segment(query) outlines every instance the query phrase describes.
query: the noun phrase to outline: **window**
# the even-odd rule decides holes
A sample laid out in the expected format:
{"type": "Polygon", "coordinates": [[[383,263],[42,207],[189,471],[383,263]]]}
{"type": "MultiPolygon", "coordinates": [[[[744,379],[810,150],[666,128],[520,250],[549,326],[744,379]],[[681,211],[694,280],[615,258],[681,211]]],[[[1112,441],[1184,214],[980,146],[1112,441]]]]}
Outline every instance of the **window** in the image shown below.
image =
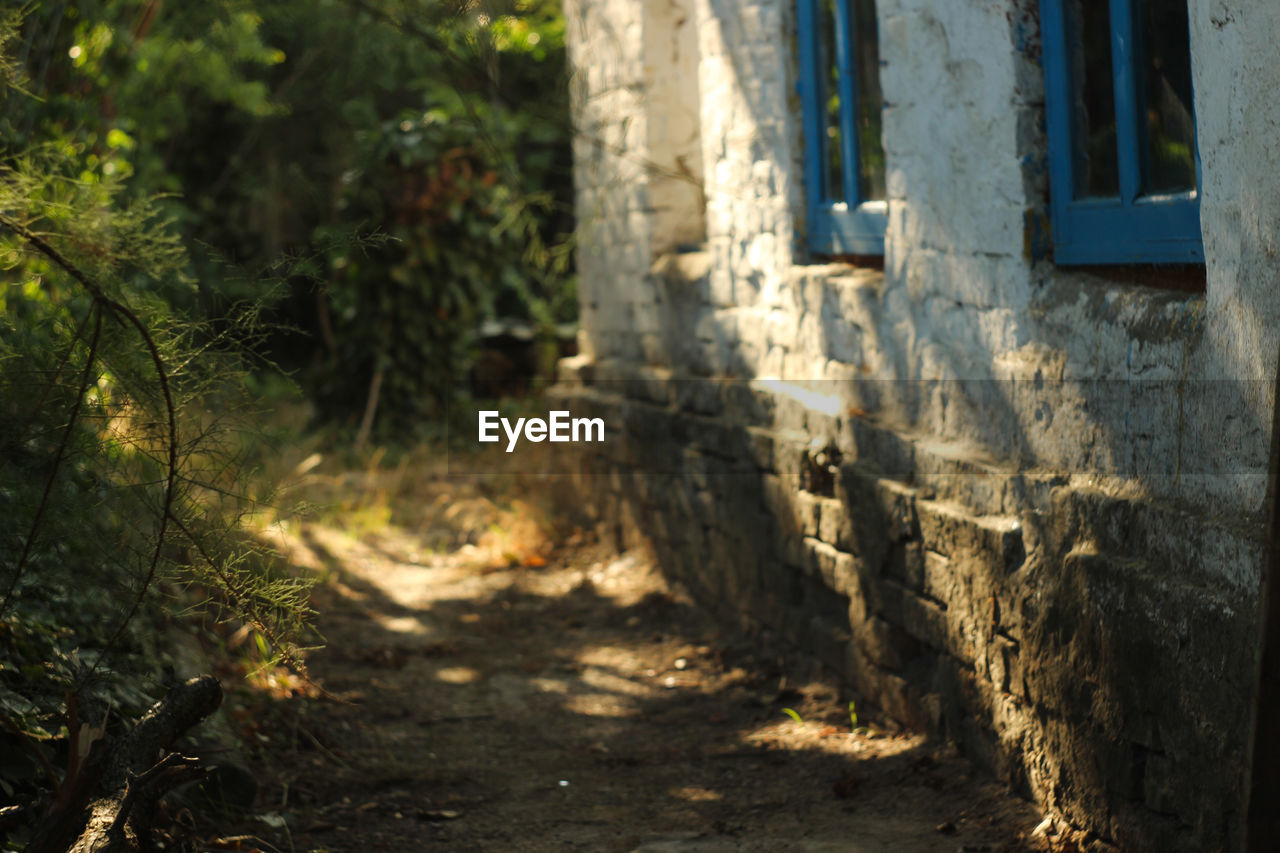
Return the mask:
{"type": "Polygon", "coordinates": [[[887,208],[885,200],[885,159],[881,139],[882,98],[879,80],[879,58],[875,0],[798,0],[799,85],[803,112],[806,193],[808,201],[808,244],[815,253],[883,255],[887,208]]]}
{"type": "Polygon", "coordinates": [[[1199,164],[1196,148],[1186,0],[1077,0],[1041,0],[1041,9],[1054,259],[1058,264],[1202,263],[1203,255],[1198,206],[1199,164]]]}

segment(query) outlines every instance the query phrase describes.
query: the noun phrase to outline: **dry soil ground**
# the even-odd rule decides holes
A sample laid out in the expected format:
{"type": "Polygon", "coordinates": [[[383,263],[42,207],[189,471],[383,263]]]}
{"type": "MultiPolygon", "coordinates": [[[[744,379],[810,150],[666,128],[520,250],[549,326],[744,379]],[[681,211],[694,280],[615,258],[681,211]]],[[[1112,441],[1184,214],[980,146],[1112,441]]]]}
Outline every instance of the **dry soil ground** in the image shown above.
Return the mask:
{"type": "Polygon", "coordinates": [[[848,701],[810,662],[718,629],[641,554],[614,554],[571,527],[548,522],[501,483],[447,476],[442,465],[412,464],[395,469],[309,477],[302,491],[330,508],[308,521],[275,527],[278,543],[300,569],[324,574],[314,597],[326,646],[309,654],[310,674],[326,693],[301,688],[285,674],[259,676],[257,693],[241,692],[235,715],[253,747],[249,759],[260,782],[256,803],[236,831],[257,837],[237,846],[288,851],[857,851],[1022,851],[1042,848],[1028,839],[1040,818],[1033,808],[979,775],[947,748],[910,733],[852,729],[848,701]]]}

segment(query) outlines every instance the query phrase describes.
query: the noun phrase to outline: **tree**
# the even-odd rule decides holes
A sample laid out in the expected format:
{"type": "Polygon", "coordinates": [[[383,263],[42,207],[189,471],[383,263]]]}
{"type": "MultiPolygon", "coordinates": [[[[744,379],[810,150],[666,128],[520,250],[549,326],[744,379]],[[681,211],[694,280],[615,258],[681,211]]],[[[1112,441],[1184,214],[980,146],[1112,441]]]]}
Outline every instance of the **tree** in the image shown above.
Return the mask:
{"type": "MultiPolygon", "coordinates": [[[[274,571],[260,550],[234,536],[238,500],[227,500],[237,463],[224,452],[225,424],[207,414],[216,397],[226,411],[237,412],[237,380],[246,376],[245,340],[259,333],[259,306],[242,306],[226,313],[217,327],[175,310],[170,297],[188,287],[190,263],[174,223],[162,215],[159,201],[137,196],[88,141],[96,138],[90,126],[66,124],[51,103],[53,117],[31,122],[25,148],[0,151],[0,381],[0,513],[8,522],[0,544],[0,749],[0,792],[19,801],[51,800],[44,828],[31,842],[38,849],[63,849],[59,826],[75,834],[76,820],[108,758],[85,748],[145,709],[158,689],[155,621],[164,618],[162,581],[201,588],[209,605],[247,622],[287,659],[307,614],[304,582],[274,571]],[[61,772],[53,767],[60,751],[65,757],[61,772]]],[[[20,64],[7,58],[2,66],[4,116],[20,121],[23,102],[35,100],[20,64]]],[[[17,16],[0,17],[0,49],[22,44],[17,16]]],[[[130,741],[118,737],[116,755],[130,741]]]]}

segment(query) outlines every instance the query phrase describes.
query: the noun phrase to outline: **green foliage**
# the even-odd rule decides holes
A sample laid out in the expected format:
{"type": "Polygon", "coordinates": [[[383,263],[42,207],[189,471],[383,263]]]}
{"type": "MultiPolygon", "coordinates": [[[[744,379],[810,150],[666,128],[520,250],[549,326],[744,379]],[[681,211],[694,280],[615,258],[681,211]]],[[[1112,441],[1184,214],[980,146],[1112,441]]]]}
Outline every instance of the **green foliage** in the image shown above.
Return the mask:
{"type": "Polygon", "coordinates": [[[783,713],[790,717],[795,722],[798,724],[803,725],[804,723],[803,719],[799,713],[790,707],[782,709],[783,713]]]}
{"type": "Polygon", "coordinates": [[[567,101],[564,83],[564,17],[550,0],[491,0],[472,5],[438,0],[216,0],[192,5],[131,0],[33,3],[16,44],[34,97],[0,94],[0,139],[17,151],[48,143],[75,157],[81,183],[119,182],[130,197],[154,199],[184,239],[188,252],[185,278],[159,285],[174,306],[216,319],[240,300],[257,298],[253,277],[227,276],[227,259],[251,268],[265,267],[284,254],[300,260],[275,317],[304,336],[274,334],[269,341],[276,358],[297,367],[327,416],[348,421],[362,412],[375,373],[382,376],[378,424],[397,433],[441,412],[464,383],[478,320],[498,315],[529,319],[549,338],[556,323],[574,318],[567,101]]]}
{"type": "MultiPolygon", "coordinates": [[[[306,619],[305,584],[273,570],[266,554],[237,535],[239,516],[249,505],[234,497],[244,460],[230,454],[234,415],[247,411],[239,380],[252,364],[242,345],[264,335],[261,302],[229,307],[216,324],[175,311],[173,304],[193,292],[192,266],[166,197],[142,195],[134,169],[105,169],[96,149],[127,152],[134,147],[120,128],[61,123],[58,99],[39,101],[30,89],[40,72],[28,49],[26,64],[4,65],[4,122],[30,126],[26,148],[5,150],[0,157],[0,516],[7,520],[0,542],[0,756],[0,793],[61,784],[50,760],[77,732],[60,731],[60,718],[78,703],[99,721],[110,707],[135,717],[158,691],[158,623],[181,588],[208,613],[244,620],[270,641],[273,654],[289,657],[306,619]]],[[[0,17],[0,43],[21,49],[17,16],[0,17]]],[[[109,38],[85,27],[95,63],[109,54],[109,38]]]]}
{"type": "Polygon", "coordinates": [[[241,311],[221,332],[173,313],[162,297],[161,281],[180,280],[186,258],[169,225],[148,202],[121,203],[115,184],[60,179],[56,152],[0,170],[0,246],[6,282],[0,331],[0,510],[10,521],[10,535],[0,542],[0,618],[17,608],[57,624],[81,626],[80,648],[111,648],[161,578],[196,581],[268,635],[285,637],[303,611],[290,582],[245,569],[246,551],[219,542],[234,525],[235,506],[222,500],[236,482],[236,460],[219,451],[230,424],[207,414],[216,399],[229,414],[242,410],[234,385],[247,366],[239,346],[261,320],[253,307],[241,311]]]}
{"type": "Polygon", "coordinates": [[[0,517],[7,519],[0,546],[0,795],[60,784],[49,760],[75,733],[60,727],[69,697],[136,715],[158,689],[156,624],[172,617],[175,601],[248,624],[265,655],[290,658],[308,617],[306,585],[282,570],[241,529],[253,467],[265,451],[240,439],[241,422],[253,419],[259,351],[299,366],[324,414],[341,421],[377,406],[381,428],[404,435],[424,418],[438,417],[461,386],[478,322],[494,315],[524,317],[546,332],[573,315],[567,97],[563,85],[564,18],[551,0],[211,0],[197,4],[148,0],[36,1],[0,12],[0,517]]]}
{"type": "Polygon", "coordinates": [[[848,706],[851,723],[851,734],[856,735],[865,734],[871,730],[865,726],[859,726],[859,718],[856,712],[855,706],[855,702],[851,700],[848,706]]]}
{"type": "Polygon", "coordinates": [[[89,0],[76,3],[34,3],[28,6],[16,46],[25,63],[32,98],[8,93],[0,121],[0,138],[19,149],[51,139],[74,147],[84,157],[82,178],[138,176],[135,186],[140,194],[185,190],[176,161],[182,141],[199,128],[200,118],[210,112],[261,117],[273,111],[265,83],[254,76],[285,58],[262,42],[259,31],[261,20],[250,3],[236,0],[183,5],[180,15],[156,2],[139,3],[126,0],[89,0]]]}
{"type": "Polygon", "coordinates": [[[568,208],[567,107],[559,77],[563,66],[563,18],[551,4],[517,3],[483,13],[460,13],[436,2],[393,4],[329,4],[327,15],[293,17],[279,34],[288,52],[324,70],[289,89],[287,115],[274,120],[270,137],[279,148],[265,153],[269,162],[297,149],[296,136],[323,142],[323,155],[290,168],[307,170],[288,181],[331,191],[312,198],[317,210],[294,209],[295,221],[281,226],[293,246],[311,222],[307,246],[327,258],[327,268],[317,278],[316,319],[299,318],[299,324],[318,328],[327,356],[313,378],[321,410],[334,417],[356,412],[380,388],[379,423],[400,435],[428,418],[438,418],[465,382],[474,331],[481,320],[496,315],[527,317],[549,336],[555,324],[573,316],[573,291],[568,279],[568,208]],[[351,240],[352,233],[378,235],[377,242],[351,240]]]}

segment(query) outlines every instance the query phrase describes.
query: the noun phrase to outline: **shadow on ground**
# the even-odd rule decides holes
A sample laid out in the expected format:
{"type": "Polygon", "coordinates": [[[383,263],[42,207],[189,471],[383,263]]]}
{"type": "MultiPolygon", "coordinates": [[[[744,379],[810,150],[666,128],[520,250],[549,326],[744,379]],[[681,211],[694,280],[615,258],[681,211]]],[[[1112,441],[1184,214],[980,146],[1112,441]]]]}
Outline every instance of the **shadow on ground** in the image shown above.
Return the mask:
{"type": "Polygon", "coordinates": [[[419,553],[412,536],[386,532],[356,540],[328,526],[303,525],[286,548],[299,564],[323,568],[330,577],[314,598],[328,646],[312,654],[308,666],[329,696],[279,699],[246,694],[260,795],[241,829],[289,851],[431,850],[772,851],[1021,851],[1039,818],[1031,807],[974,774],[950,751],[908,733],[852,732],[848,701],[808,660],[772,654],[769,639],[726,636],[638,554],[618,556],[584,543],[560,547],[543,566],[493,566],[464,549],[447,554],[419,553]]]}

